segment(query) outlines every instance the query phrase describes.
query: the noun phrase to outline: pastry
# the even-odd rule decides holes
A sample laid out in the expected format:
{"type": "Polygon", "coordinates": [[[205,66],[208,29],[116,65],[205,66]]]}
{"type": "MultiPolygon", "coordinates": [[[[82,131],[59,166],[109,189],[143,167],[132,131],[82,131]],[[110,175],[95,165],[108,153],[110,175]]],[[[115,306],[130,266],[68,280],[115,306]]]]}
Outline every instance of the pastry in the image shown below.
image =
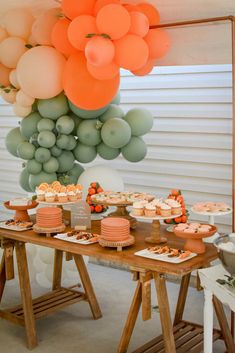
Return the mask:
{"type": "Polygon", "coordinates": [[[52,188],[48,188],[45,193],[45,201],[51,203],[56,201],[56,193],[52,188]]]}
{"type": "Polygon", "coordinates": [[[171,208],[170,206],[166,204],[162,204],[160,207],[160,215],[163,217],[167,217],[171,216],[171,208]]]}
{"type": "Polygon", "coordinates": [[[156,215],[156,206],[150,203],[149,203],[145,205],[144,208],[144,213],[146,217],[155,217],[156,215]]]}
{"type": "Polygon", "coordinates": [[[133,205],[133,215],[138,216],[143,216],[144,214],[144,204],[141,202],[134,202],[133,205]]]}
{"type": "Polygon", "coordinates": [[[57,195],[58,201],[58,202],[63,203],[69,202],[68,201],[67,188],[65,186],[61,186],[61,187],[57,195]]]}
{"type": "Polygon", "coordinates": [[[176,201],[175,201],[168,206],[171,206],[171,211],[172,215],[180,215],[182,211],[180,203],[176,201]]]}

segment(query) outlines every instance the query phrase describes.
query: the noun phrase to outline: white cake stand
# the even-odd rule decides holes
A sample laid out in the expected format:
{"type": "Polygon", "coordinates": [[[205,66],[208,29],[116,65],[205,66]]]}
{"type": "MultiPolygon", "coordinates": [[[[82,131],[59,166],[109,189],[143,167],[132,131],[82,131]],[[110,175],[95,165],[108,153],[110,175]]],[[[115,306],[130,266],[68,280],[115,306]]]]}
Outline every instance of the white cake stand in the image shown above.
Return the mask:
{"type": "Polygon", "coordinates": [[[160,222],[161,220],[172,219],[179,217],[183,214],[173,215],[165,217],[159,216],[152,217],[142,216],[137,216],[132,213],[129,215],[139,220],[151,220],[152,222],[151,236],[145,238],[145,241],[149,243],[152,243],[159,244],[167,242],[167,238],[162,236],[161,237],[160,226],[161,228],[160,222]]]}
{"type": "Polygon", "coordinates": [[[212,225],[216,224],[215,223],[215,221],[214,217],[220,216],[224,216],[232,213],[232,209],[228,210],[230,211],[220,212],[202,212],[196,211],[192,206],[191,211],[192,212],[195,214],[206,216],[208,216],[208,223],[212,225]]]}

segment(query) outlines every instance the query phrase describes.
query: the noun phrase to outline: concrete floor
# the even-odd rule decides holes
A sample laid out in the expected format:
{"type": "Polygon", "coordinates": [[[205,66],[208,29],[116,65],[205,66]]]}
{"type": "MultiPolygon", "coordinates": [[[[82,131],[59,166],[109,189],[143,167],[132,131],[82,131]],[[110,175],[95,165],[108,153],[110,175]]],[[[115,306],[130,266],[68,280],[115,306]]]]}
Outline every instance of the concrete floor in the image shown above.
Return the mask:
{"type": "MultiPolygon", "coordinates": [[[[97,321],[93,321],[88,305],[82,302],[71,306],[47,317],[37,321],[37,329],[39,346],[32,351],[36,353],[115,353],[117,348],[128,310],[135,287],[135,283],[131,279],[131,274],[125,271],[109,268],[93,264],[88,264],[89,271],[103,315],[103,317],[97,321]]],[[[9,353],[23,353],[30,352],[26,349],[25,342],[25,336],[24,329],[8,322],[4,320],[0,320],[0,352],[9,353]]],[[[139,346],[161,333],[161,329],[158,312],[153,310],[153,318],[147,322],[143,322],[139,316],[131,341],[128,352],[131,352],[139,346]]],[[[198,292],[190,287],[188,300],[184,318],[196,322],[202,322],[203,299],[203,292],[198,292]]],[[[17,283],[13,285],[7,286],[3,297],[2,306],[11,305],[16,305],[20,299],[17,283]]],[[[172,315],[176,304],[177,297],[179,286],[169,282],[168,289],[172,315]]],[[[221,353],[226,351],[222,342],[215,343],[213,353],[221,353]]],[[[44,290],[34,283],[32,287],[34,296],[43,294],[44,290]]],[[[152,288],[152,304],[156,305],[156,298],[154,288],[152,288]]]]}

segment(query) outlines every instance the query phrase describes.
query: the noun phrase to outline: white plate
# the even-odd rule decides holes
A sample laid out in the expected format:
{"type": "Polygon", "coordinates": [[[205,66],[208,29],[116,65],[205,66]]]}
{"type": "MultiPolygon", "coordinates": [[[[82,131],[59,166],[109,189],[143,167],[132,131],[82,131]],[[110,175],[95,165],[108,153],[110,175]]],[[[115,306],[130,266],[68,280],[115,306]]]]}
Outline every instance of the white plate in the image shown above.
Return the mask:
{"type": "Polygon", "coordinates": [[[187,257],[183,259],[179,259],[178,257],[168,257],[168,254],[156,254],[151,252],[147,249],[145,249],[135,253],[135,255],[155,260],[161,261],[178,264],[179,263],[189,260],[197,255],[196,253],[192,253],[187,257]]]}
{"type": "Polygon", "coordinates": [[[182,214],[182,213],[177,215],[173,215],[165,217],[159,216],[152,217],[142,216],[136,216],[135,214],[131,213],[130,212],[130,216],[131,216],[137,219],[150,220],[160,220],[173,219],[181,216],[182,214]]]}
{"type": "Polygon", "coordinates": [[[4,221],[2,222],[0,222],[0,228],[10,230],[17,231],[19,232],[29,230],[33,228],[33,226],[28,228],[23,228],[18,226],[10,225],[6,225],[4,221]]]}
{"type": "Polygon", "coordinates": [[[76,239],[76,236],[73,236],[69,237],[68,238],[67,233],[60,233],[53,237],[55,238],[66,241],[70,242],[84,245],[88,245],[93,244],[98,242],[98,240],[94,241],[87,240],[83,240],[79,239],[81,240],[76,239]]]}
{"type": "Polygon", "coordinates": [[[225,215],[230,214],[232,213],[232,209],[228,210],[230,211],[218,212],[201,212],[194,210],[193,206],[191,209],[191,210],[193,213],[201,215],[210,216],[221,216],[225,215]]]}
{"type": "Polygon", "coordinates": [[[78,200],[73,202],[70,201],[62,203],[60,202],[51,202],[41,201],[37,201],[37,203],[44,205],[59,206],[67,205],[71,205],[76,203],[82,200],[78,200]]]}

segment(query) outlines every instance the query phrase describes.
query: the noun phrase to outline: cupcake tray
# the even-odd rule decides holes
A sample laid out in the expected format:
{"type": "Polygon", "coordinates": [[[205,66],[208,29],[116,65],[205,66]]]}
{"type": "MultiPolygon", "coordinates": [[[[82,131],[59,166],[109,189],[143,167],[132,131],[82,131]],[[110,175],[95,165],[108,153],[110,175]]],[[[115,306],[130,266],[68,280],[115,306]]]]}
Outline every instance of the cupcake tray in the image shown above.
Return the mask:
{"type": "Polygon", "coordinates": [[[76,236],[67,237],[67,233],[61,233],[54,236],[54,238],[70,242],[85,245],[90,245],[98,242],[98,236],[100,235],[94,234],[95,235],[94,239],[92,238],[88,240],[78,239],[76,239],[76,236]]]}
{"type": "Polygon", "coordinates": [[[181,259],[180,259],[177,257],[169,257],[168,254],[157,254],[150,252],[146,247],[146,249],[136,252],[135,255],[138,256],[155,260],[171,263],[178,264],[191,259],[198,255],[195,253],[191,253],[188,257],[181,259]]]}

